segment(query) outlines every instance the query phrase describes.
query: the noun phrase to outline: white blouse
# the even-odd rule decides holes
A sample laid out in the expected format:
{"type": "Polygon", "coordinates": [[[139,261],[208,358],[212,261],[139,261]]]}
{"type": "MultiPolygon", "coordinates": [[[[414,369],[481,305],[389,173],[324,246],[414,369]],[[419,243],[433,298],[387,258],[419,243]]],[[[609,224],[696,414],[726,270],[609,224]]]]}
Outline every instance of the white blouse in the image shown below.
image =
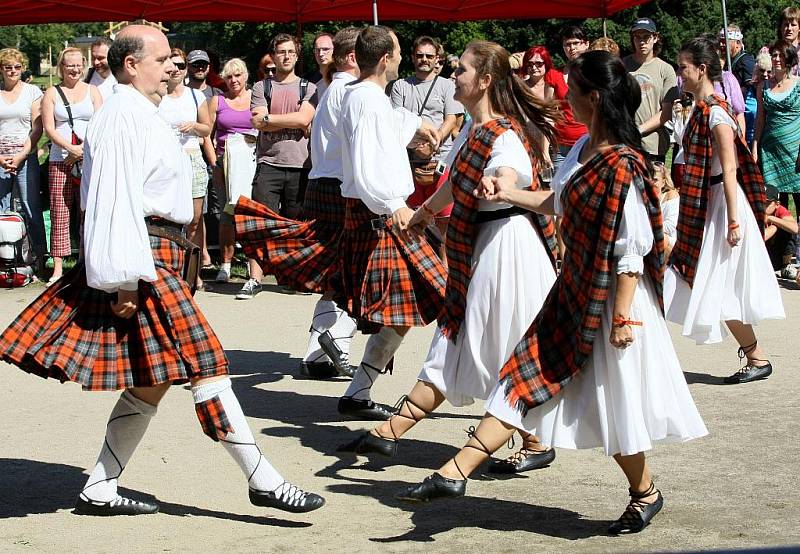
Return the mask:
{"type": "Polygon", "coordinates": [[[673,248],[677,240],[677,224],[678,220],[680,199],[679,196],[675,196],[674,198],[661,202],[661,206],[663,221],[663,226],[664,234],[670,246],[673,248]]]}
{"type": "MultiPolygon", "coordinates": [[[[647,211],[640,194],[630,194],[634,190],[629,188],[629,193],[626,197],[622,219],[615,243],[613,254],[617,262],[616,273],[635,273],[642,274],[644,270],[644,257],[649,253],[653,246],[654,238],[647,211]]],[[[583,165],[578,160],[583,147],[588,141],[590,135],[586,135],[575,143],[556,173],[551,183],[554,194],[554,209],[557,215],[563,215],[563,204],[562,194],[573,176],[583,165]]]]}
{"type": "MultiPolygon", "coordinates": [[[[513,169],[517,174],[516,188],[523,189],[531,186],[533,172],[530,158],[521,140],[514,131],[509,130],[498,137],[493,145],[489,161],[484,169],[484,176],[495,176],[500,167],[507,167],[513,169]]],[[[445,162],[451,170],[457,156],[464,146],[472,126],[466,124],[453,142],[453,146],[447,155],[445,162]]],[[[492,202],[481,199],[478,206],[479,211],[491,211],[511,208],[511,204],[492,202]]]]}
{"type": "Polygon", "coordinates": [[[189,158],[183,154],[180,144],[168,124],[158,116],[157,108],[150,100],[130,86],[117,84],[114,93],[96,113],[89,125],[86,137],[81,192],[81,207],[85,210],[84,235],[84,251],[88,286],[109,292],[138,289],[138,280],[153,282],[157,278],[144,217],[156,216],[182,224],[189,223],[193,214],[191,195],[191,170],[189,158]]]}
{"type": "Polygon", "coordinates": [[[420,126],[422,121],[420,117],[402,108],[394,109],[381,87],[371,82],[365,81],[348,87],[343,100],[339,131],[342,147],[343,174],[342,195],[347,198],[358,198],[374,213],[381,215],[390,215],[398,209],[406,206],[406,199],[415,189],[406,151],[406,147],[420,126]]]}
{"type": "Polygon", "coordinates": [[[168,95],[163,97],[158,107],[158,113],[170,126],[185,150],[200,150],[200,144],[198,136],[192,133],[183,133],[178,130],[179,125],[189,122],[197,122],[199,108],[206,100],[205,95],[199,91],[184,85],[183,93],[179,98],[168,95]]]}

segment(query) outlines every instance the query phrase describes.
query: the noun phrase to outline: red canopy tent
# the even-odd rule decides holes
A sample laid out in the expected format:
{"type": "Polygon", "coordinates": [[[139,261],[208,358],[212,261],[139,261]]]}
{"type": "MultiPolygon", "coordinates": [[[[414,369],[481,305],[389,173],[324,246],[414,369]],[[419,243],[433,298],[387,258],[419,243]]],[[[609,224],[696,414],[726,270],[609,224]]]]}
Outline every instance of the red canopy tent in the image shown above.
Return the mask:
{"type": "Polygon", "coordinates": [[[604,18],[618,11],[647,2],[647,0],[382,0],[247,0],[4,0],[0,25],[8,25],[59,22],[126,21],[141,19],[152,21],[258,21],[306,23],[324,21],[372,21],[375,3],[380,13],[380,19],[389,21],[410,20],[454,21],[494,19],[591,18],[604,18]]]}

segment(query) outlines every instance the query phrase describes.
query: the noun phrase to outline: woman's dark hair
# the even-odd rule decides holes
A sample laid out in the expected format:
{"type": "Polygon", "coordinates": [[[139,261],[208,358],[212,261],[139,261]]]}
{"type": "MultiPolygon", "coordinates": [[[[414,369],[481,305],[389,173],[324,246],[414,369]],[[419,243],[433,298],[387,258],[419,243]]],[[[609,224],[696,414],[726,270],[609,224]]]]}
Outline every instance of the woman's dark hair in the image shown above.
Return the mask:
{"type": "Polygon", "coordinates": [[[608,51],[586,51],[568,64],[570,85],[575,84],[583,94],[596,90],[600,95],[597,110],[609,136],[643,154],[641,134],[635,121],[635,114],[641,103],[641,89],[635,78],[628,72],[620,59],[608,51]]]}
{"type": "Polygon", "coordinates": [[[776,52],[780,55],[783,61],[785,70],[788,73],[791,68],[798,64],[798,54],[796,48],[790,43],[782,39],[774,42],[769,46],[769,51],[770,55],[776,52]]]}
{"type": "Polygon", "coordinates": [[[722,69],[719,55],[717,42],[705,36],[701,36],[689,40],[683,43],[679,52],[688,56],[692,64],[696,66],[705,65],[708,79],[713,82],[722,82],[722,69]]]}
{"type": "MultiPolygon", "coordinates": [[[[540,99],[535,95],[530,87],[511,69],[508,51],[498,44],[487,41],[472,41],[464,51],[472,53],[476,76],[491,75],[492,79],[488,94],[492,110],[507,117],[515,119],[524,129],[531,144],[536,144],[536,138],[528,123],[532,124],[552,143],[557,143],[553,123],[561,119],[557,103],[540,99]]],[[[536,157],[541,160],[543,156],[542,152],[534,150],[536,157]]]]}

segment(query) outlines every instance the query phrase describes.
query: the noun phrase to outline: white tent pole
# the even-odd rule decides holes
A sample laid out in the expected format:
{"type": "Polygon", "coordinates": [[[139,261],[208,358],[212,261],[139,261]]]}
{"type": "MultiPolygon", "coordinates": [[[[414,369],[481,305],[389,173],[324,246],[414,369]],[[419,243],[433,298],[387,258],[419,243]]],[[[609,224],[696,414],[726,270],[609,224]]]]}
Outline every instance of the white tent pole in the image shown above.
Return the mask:
{"type": "Polygon", "coordinates": [[[378,16],[378,7],[377,0],[373,0],[373,22],[376,27],[379,23],[378,16]]]}
{"type": "Polygon", "coordinates": [[[731,64],[730,52],[729,47],[728,26],[727,9],[726,4],[726,0],[722,0],[723,22],[724,35],[725,39],[726,70],[732,71],[731,64]]]}

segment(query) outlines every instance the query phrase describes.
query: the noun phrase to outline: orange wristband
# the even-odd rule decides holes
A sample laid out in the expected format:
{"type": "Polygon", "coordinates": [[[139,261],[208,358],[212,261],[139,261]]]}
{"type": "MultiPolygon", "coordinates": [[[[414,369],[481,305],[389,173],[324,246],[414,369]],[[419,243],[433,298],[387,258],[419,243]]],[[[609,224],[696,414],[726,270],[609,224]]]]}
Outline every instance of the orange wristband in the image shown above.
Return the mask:
{"type": "Polygon", "coordinates": [[[729,224],[728,225],[728,229],[731,230],[737,229],[740,227],[738,223],[737,222],[733,222],[729,224]]]}
{"type": "Polygon", "coordinates": [[[620,316],[617,316],[613,318],[612,326],[616,328],[627,326],[629,325],[634,326],[641,326],[644,324],[640,321],[631,320],[620,316]]]}

